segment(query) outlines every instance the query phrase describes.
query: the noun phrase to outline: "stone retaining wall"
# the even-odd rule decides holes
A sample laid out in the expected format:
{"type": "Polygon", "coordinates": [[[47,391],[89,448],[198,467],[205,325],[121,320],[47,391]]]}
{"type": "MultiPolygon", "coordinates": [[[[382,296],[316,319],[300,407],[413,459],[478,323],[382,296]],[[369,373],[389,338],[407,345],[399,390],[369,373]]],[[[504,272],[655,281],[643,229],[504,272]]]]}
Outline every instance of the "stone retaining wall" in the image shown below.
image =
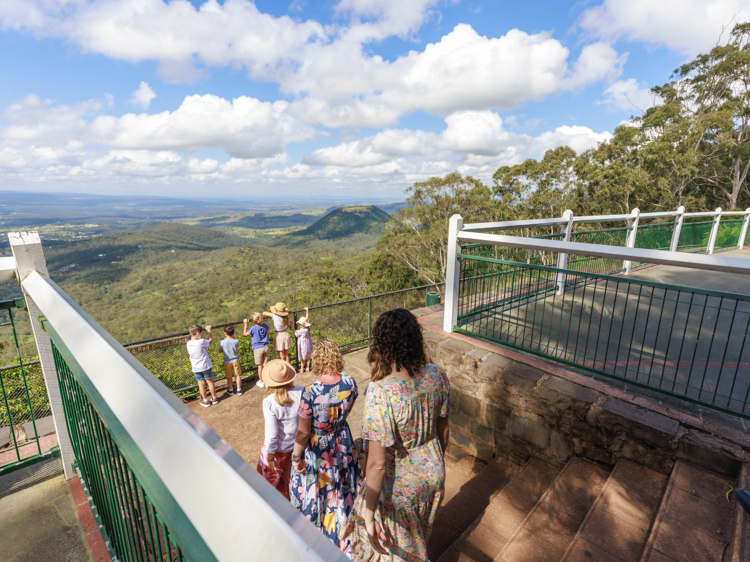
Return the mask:
{"type": "MultiPolygon", "coordinates": [[[[562,467],[574,454],[609,466],[619,458],[624,458],[666,474],[670,474],[676,458],[681,458],[730,475],[736,475],[745,459],[745,452],[739,444],[703,430],[703,422],[692,423],[689,416],[683,415],[684,421],[635,404],[632,396],[590,380],[591,385],[577,383],[551,373],[560,369],[550,364],[550,370],[537,368],[544,364],[481,342],[462,341],[423,321],[427,351],[432,361],[445,369],[451,384],[451,434],[448,455],[456,459],[469,455],[488,461],[500,454],[522,463],[532,455],[562,467]]],[[[424,317],[435,310],[419,309],[414,313],[424,317]]],[[[584,379],[570,373],[571,379],[584,379]]]]}

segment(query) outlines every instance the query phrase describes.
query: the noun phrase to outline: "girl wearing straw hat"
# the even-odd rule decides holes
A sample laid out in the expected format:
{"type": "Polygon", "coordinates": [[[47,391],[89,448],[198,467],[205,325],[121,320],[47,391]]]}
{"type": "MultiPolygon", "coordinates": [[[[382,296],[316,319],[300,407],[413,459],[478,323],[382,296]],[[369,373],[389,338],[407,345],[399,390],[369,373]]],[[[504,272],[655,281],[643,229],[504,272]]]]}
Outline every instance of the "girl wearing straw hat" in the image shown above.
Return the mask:
{"type": "Polygon", "coordinates": [[[263,315],[267,317],[271,317],[273,321],[275,331],[274,344],[274,349],[279,353],[279,358],[285,361],[289,362],[289,349],[291,346],[291,339],[288,332],[289,316],[289,311],[284,303],[278,302],[274,305],[270,306],[270,312],[264,312],[263,315]]]}
{"type": "Polygon", "coordinates": [[[264,399],[262,403],[265,423],[265,436],[257,466],[257,471],[289,500],[289,485],[292,468],[291,458],[298,426],[298,413],[303,387],[294,385],[296,373],[293,367],[286,361],[276,359],[267,363],[264,370],[264,379],[267,386],[264,399]]]}

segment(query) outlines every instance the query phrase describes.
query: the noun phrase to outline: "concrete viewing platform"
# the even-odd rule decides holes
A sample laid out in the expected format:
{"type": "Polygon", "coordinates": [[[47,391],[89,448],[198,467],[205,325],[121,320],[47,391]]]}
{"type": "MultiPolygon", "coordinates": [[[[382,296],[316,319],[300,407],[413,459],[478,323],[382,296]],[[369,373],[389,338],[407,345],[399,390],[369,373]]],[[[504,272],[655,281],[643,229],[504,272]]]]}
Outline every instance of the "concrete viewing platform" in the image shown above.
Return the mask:
{"type": "Polygon", "coordinates": [[[107,562],[111,560],[110,556],[84,492],[77,478],[66,482],[60,458],[48,460],[0,477],[0,559],[4,562],[107,562]]]}

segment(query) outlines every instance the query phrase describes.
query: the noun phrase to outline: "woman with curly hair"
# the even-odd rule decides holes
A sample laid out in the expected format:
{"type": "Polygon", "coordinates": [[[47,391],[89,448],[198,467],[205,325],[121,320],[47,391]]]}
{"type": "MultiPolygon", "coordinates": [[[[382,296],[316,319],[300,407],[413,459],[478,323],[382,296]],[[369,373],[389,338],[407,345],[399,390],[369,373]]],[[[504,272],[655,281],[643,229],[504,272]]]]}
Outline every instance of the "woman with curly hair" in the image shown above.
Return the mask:
{"type": "Polygon", "coordinates": [[[352,408],[358,395],[357,383],[343,371],[343,358],[336,343],[328,339],[321,339],[316,343],[312,355],[312,370],[319,378],[303,390],[299,411],[299,424],[291,459],[294,471],[290,483],[290,498],[293,505],[337,545],[346,555],[350,557],[350,544],[348,540],[339,540],[339,530],[345,525],[353,504],[360,478],[360,468],[357,453],[349,426],[346,419],[352,408]]]}
{"type": "Polygon", "coordinates": [[[369,442],[366,475],[341,538],[352,543],[352,559],[359,561],[392,560],[423,561],[428,559],[427,544],[436,513],[444,495],[445,469],[443,455],[448,442],[449,384],[445,373],[434,364],[427,364],[421,328],[415,316],[405,309],[395,309],[380,315],[374,327],[371,354],[373,371],[372,382],[368,385],[363,423],[363,439],[369,442]]]}

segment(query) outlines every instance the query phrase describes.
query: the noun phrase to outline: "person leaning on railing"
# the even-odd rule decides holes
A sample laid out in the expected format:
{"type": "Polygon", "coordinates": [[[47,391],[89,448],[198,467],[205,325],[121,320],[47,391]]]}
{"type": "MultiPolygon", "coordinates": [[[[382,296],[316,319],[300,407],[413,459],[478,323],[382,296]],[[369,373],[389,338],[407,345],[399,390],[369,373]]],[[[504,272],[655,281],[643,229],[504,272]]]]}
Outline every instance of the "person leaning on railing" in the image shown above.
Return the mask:
{"type": "Polygon", "coordinates": [[[352,560],[369,560],[377,558],[377,554],[389,555],[394,559],[413,561],[427,560],[427,543],[437,511],[444,495],[445,472],[444,455],[449,436],[448,425],[450,386],[445,373],[434,364],[426,364],[422,331],[416,317],[406,309],[394,309],[380,316],[374,325],[370,359],[373,363],[373,380],[367,387],[362,439],[369,442],[366,475],[346,525],[340,532],[341,542],[352,542],[352,560]]]}

